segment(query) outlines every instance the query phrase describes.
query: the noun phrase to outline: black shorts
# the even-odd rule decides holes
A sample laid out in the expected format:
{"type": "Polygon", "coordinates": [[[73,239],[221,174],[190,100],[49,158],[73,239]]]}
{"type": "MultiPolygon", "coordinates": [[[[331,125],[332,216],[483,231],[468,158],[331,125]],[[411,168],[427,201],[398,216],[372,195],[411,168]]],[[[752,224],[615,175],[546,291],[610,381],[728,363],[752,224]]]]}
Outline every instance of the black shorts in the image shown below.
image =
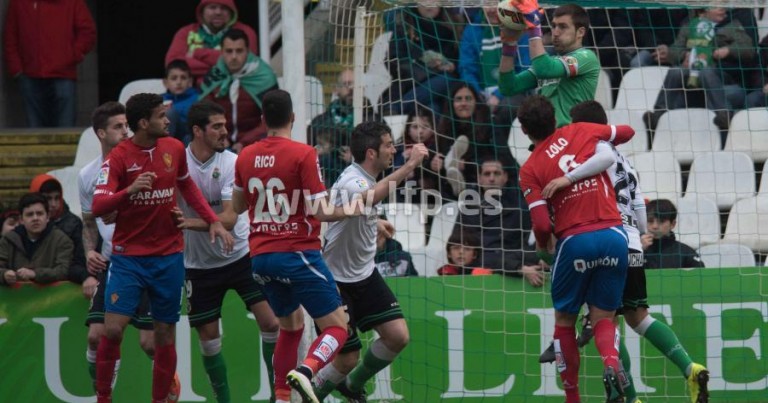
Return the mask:
{"type": "Polygon", "coordinates": [[[639,307],[648,308],[647,289],[645,272],[643,262],[643,253],[636,250],[629,249],[629,264],[625,286],[622,301],[622,307],[617,310],[617,314],[621,314],[625,310],[635,310],[639,307]]]}
{"type": "Polygon", "coordinates": [[[266,299],[260,286],[253,277],[249,255],[247,254],[240,259],[226,266],[209,269],[186,269],[186,280],[185,284],[187,299],[187,308],[190,327],[197,327],[218,320],[221,316],[221,309],[226,292],[231,289],[235,290],[243,301],[247,310],[253,305],[266,299]]]}
{"type": "MultiPolygon", "coordinates": [[[[106,271],[102,271],[97,277],[99,283],[96,288],[94,295],[91,300],[88,315],[85,322],[85,326],[89,326],[93,323],[104,323],[105,303],[106,275],[106,271]]],[[[142,296],[138,307],[130,322],[134,327],[140,330],[153,330],[153,321],[150,310],[150,301],[148,295],[145,290],[142,296]]]]}
{"type": "Polygon", "coordinates": [[[353,283],[347,283],[337,282],[343,305],[349,317],[349,328],[350,335],[340,352],[342,353],[359,350],[363,347],[356,331],[366,332],[378,325],[384,323],[404,317],[398,301],[380,274],[378,270],[374,269],[372,274],[367,278],[361,281],[353,283]]]}

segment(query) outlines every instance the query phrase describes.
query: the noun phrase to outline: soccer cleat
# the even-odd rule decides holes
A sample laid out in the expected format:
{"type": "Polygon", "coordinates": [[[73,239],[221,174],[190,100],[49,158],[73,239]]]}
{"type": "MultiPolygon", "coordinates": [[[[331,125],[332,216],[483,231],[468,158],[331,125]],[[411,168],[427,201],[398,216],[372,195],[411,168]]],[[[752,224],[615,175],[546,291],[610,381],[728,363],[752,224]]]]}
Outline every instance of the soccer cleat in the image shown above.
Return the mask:
{"type": "Polygon", "coordinates": [[[691,399],[691,403],[708,403],[709,401],[708,383],[709,379],[709,372],[702,364],[693,363],[691,366],[691,372],[687,379],[687,383],[691,399]]]}
{"type": "Polygon", "coordinates": [[[593,331],[591,322],[588,315],[583,315],[582,320],[582,327],[581,332],[577,338],[577,344],[579,348],[583,348],[586,344],[587,345],[593,336],[593,331]]]}
{"type": "Polygon", "coordinates": [[[603,381],[606,393],[606,403],[624,403],[624,392],[618,377],[614,368],[608,366],[604,371],[603,377],[603,381]]]}
{"type": "Polygon", "coordinates": [[[169,392],[167,396],[167,403],[178,403],[180,396],[180,382],[179,378],[178,373],[175,373],[169,389],[169,392]]]}
{"type": "Polygon", "coordinates": [[[297,391],[301,395],[303,403],[320,403],[314,392],[311,381],[311,375],[304,374],[304,371],[309,372],[308,369],[300,367],[289,372],[287,376],[287,382],[291,388],[297,391]]]}
{"type": "Polygon", "coordinates": [[[551,342],[548,348],[540,355],[539,362],[542,363],[551,363],[555,361],[556,359],[554,348],[554,344],[555,343],[551,342]]]}
{"type": "Polygon", "coordinates": [[[336,389],[346,398],[348,403],[363,403],[367,402],[367,399],[365,391],[356,391],[358,392],[352,391],[346,384],[346,380],[337,385],[336,389]]]}

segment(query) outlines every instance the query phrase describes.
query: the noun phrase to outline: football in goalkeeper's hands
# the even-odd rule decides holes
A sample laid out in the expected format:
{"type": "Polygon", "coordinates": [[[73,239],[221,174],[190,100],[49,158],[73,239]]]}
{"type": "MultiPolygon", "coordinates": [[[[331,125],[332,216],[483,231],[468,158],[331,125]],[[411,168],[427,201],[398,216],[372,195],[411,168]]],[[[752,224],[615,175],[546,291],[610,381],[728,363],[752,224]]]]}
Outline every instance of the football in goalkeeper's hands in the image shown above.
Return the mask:
{"type": "Polygon", "coordinates": [[[514,0],[501,0],[498,4],[498,18],[503,26],[512,30],[519,31],[525,30],[527,27],[524,15],[516,6],[517,2],[514,0]]]}

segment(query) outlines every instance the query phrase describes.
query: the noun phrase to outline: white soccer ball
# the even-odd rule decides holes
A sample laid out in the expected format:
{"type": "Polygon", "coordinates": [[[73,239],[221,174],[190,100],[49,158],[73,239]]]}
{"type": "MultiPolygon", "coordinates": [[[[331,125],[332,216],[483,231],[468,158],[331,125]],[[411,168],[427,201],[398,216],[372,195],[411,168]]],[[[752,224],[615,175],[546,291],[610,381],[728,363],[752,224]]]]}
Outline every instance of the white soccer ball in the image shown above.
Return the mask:
{"type": "Polygon", "coordinates": [[[523,13],[514,6],[511,0],[501,0],[498,4],[498,18],[503,26],[512,30],[519,31],[524,31],[527,27],[523,13]]]}

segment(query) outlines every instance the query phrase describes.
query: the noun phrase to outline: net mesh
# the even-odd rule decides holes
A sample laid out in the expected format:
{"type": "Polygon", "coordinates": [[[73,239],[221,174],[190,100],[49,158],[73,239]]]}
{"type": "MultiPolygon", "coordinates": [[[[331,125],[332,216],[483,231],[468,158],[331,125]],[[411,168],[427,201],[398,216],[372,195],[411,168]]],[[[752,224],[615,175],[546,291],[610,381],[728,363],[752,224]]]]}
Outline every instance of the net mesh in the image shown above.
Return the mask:
{"type": "MultiPolygon", "coordinates": [[[[449,262],[447,245],[454,242],[471,243],[476,236],[482,245],[474,265],[498,271],[515,271],[529,246],[530,219],[524,209],[514,208],[524,202],[516,180],[519,167],[528,159],[530,142],[513,114],[520,98],[497,96],[493,81],[472,83],[468,76],[494,78],[502,44],[492,34],[482,6],[495,6],[497,1],[444,0],[418,1],[331,0],[320,4],[307,22],[318,28],[307,35],[307,73],[318,79],[312,93],[322,92],[323,114],[313,114],[307,140],[319,149],[324,178],[329,187],[351,160],[348,145],[354,122],[353,92],[363,91],[363,119],[382,119],[390,125],[397,147],[396,166],[405,160],[414,137],[432,137],[430,160],[392,194],[383,213],[396,225],[395,239],[410,253],[419,275],[433,276],[441,291],[413,286],[404,279],[392,283],[397,295],[419,296],[423,305],[404,306],[413,320],[409,324],[414,334],[428,334],[435,339],[415,341],[386,372],[379,375],[369,399],[412,401],[466,400],[531,401],[563,400],[555,366],[538,364],[538,356],[551,340],[554,324],[549,293],[550,275],[542,272],[543,287],[533,286],[531,278],[507,276],[500,282],[476,276],[438,277],[438,270],[449,262]],[[470,213],[483,207],[483,194],[478,186],[487,157],[501,161],[507,185],[502,192],[502,212],[494,217],[470,213]],[[360,6],[365,9],[362,46],[355,46],[355,19],[360,6]],[[458,118],[464,96],[476,101],[467,119],[458,118]],[[462,49],[462,39],[474,34],[476,47],[462,49]],[[364,52],[364,66],[354,66],[354,52],[364,52]],[[436,13],[416,8],[416,4],[443,7],[436,13]]],[[[755,399],[768,388],[768,370],[756,347],[732,340],[748,340],[753,319],[748,313],[712,313],[707,303],[711,298],[723,307],[768,297],[764,267],[768,248],[768,180],[763,167],[768,155],[768,111],[765,106],[767,15],[764,1],[655,1],[582,1],[592,23],[584,44],[598,54],[601,66],[595,99],[605,107],[610,124],[629,124],[638,133],[631,142],[619,147],[633,163],[646,199],[669,199],[677,208],[676,239],[695,250],[707,267],[729,267],[731,271],[671,271],[649,274],[648,286],[653,316],[671,326],[694,360],[724,365],[713,370],[712,395],[726,396],[727,387],[743,392],[744,400],[755,399]],[[738,26],[738,44],[731,45],[731,58],[717,71],[725,86],[709,95],[701,77],[695,86],[685,74],[680,91],[663,89],[679,63],[662,63],[653,55],[659,45],[671,45],[699,7],[729,7],[726,18],[738,26]],[[732,276],[751,279],[749,287],[730,283],[732,276]],[[713,331],[703,318],[723,325],[713,331]],[[722,343],[741,352],[725,354],[722,343]]],[[[688,397],[679,369],[625,324],[622,328],[635,367],[632,371],[640,397],[673,401],[688,397]]],[[[582,394],[587,401],[602,399],[601,363],[594,347],[587,347],[581,364],[582,394]]],[[[566,2],[543,1],[545,41],[553,7],[566,2]]],[[[518,72],[529,68],[525,43],[521,41],[518,72]]],[[[762,320],[768,320],[765,302],[755,304],[762,320]]],[[[378,264],[394,264],[383,257],[378,264]]]]}

